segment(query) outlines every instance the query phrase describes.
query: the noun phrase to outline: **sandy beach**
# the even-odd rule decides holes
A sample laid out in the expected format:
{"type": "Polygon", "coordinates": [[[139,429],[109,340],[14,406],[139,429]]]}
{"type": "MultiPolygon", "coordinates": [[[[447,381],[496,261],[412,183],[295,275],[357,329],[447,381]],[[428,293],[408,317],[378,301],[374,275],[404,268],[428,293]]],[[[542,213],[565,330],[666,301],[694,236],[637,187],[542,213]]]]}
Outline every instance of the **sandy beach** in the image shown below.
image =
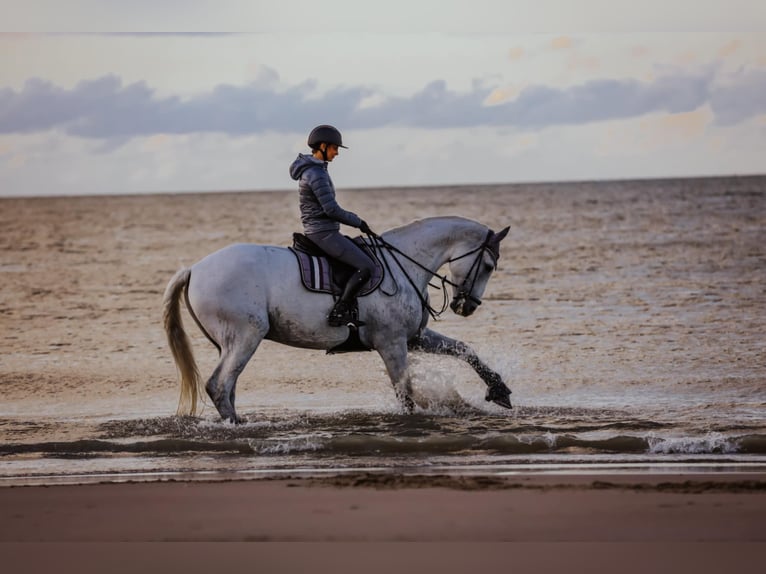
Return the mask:
{"type": "Polygon", "coordinates": [[[386,572],[395,567],[412,571],[433,567],[445,572],[469,572],[478,566],[540,572],[644,571],[671,572],[759,572],[766,542],[763,519],[766,514],[765,475],[524,476],[493,479],[443,476],[413,477],[364,474],[322,478],[213,482],[107,484],[0,488],[0,543],[14,572],[55,566],[57,571],[139,571],[181,566],[185,571],[202,572],[223,560],[242,569],[258,561],[257,571],[355,571],[386,572]],[[141,546],[139,551],[134,544],[151,542],[198,543],[141,546]],[[60,569],[61,556],[71,560],[60,569]],[[302,543],[285,549],[283,542],[302,543]],[[199,542],[227,543],[213,547],[199,542]],[[425,546],[401,543],[426,542],[425,546]]]}
{"type": "Polygon", "coordinates": [[[325,478],[212,482],[148,483],[0,488],[0,541],[9,542],[296,541],[331,542],[450,542],[766,542],[763,519],[766,514],[766,483],[763,475],[607,476],[531,476],[511,478],[483,478],[436,476],[399,476],[367,474],[325,478]]]}

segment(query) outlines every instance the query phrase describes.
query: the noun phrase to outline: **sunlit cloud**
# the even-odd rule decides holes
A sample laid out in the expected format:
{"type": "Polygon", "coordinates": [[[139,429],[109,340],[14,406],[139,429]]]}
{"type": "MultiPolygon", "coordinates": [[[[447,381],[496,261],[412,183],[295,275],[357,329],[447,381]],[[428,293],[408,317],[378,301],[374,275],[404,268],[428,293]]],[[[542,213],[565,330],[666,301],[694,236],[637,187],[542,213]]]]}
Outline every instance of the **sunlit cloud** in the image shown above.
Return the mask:
{"type": "Polygon", "coordinates": [[[504,103],[514,99],[519,95],[521,89],[511,86],[494,88],[484,101],[484,105],[495,105],[504,103]]]}
{"type": "Polygon", "coordinates": [[[710,123],[712,119],[712,111],[707,107],[690,112],[664,115],[656,119],[656,123],[660,131],[666,134],[673,134],[685,139],[697,138],[703,135],[706,128],[710,123]]]}
{"type": "Polygon", "coordinates": [[[681,146],[694,144],[702,139],[712,122],[712,112],[709,106],[704,106],[694,111],[675,114],[652,114],[639,118],[629,118],[616,121],[605,125],[594,150],[603,157],[642,155],[681,146]]]}
{"type": "Polygon", "coordinates": [[[687,50],[681,53],[676,57],[676,61],[679,65],[684,66],[690,66],[698,63],[699,57],[695,52],[687,50]]]}
{"type": "Polygon", "coordinates": [[[567,36],[560,36],[551,40],[550,47],[556,50],[562,50],[571,48],[573,45],[573,41],[571,37],[567,36]]]}
{"type": "Polygon", "coordinates": [[[513,47],[508,52],[508,57],[510,61],[515,62],[521,60],[525,54],[525,50],[521,47],[513,47]]]}
{"type": "Polygon", "coordinates": [[[583,71],[594,72],[600,68],[600,58],[593,56],[574,55],[569,59],[568,66],[571,71],[583,71]]]}
{"type": "Polygon", "coordinates": [[[648,47],[642,45],[638,45],[631,48],[630,54],[633,58],[640,59],[644,58],[649,55],[650,51],[648,47]]]}
{"type": "Polygon", "coordinates": [[[158,134],[147,137],[144,141],[142,147],[147,151],[157,151],[171,144],[171,137],[166,134],[158,134]]]}
{"type": "Polygon", "coordinates": [[[357,109],[361,110],[373,108],[376,108],[385,104],[387,98],[384,94],[377,92],[379,93],[373,93],[361,99],[358,104],[357,109]]]}
{"type": "Polygon", "coordinates": [[[718,54],[720,58],[725,59],[735,54],[740,49],[741,45],[740,40],[734,40],[727,43],[719,50],[718,54]]]}

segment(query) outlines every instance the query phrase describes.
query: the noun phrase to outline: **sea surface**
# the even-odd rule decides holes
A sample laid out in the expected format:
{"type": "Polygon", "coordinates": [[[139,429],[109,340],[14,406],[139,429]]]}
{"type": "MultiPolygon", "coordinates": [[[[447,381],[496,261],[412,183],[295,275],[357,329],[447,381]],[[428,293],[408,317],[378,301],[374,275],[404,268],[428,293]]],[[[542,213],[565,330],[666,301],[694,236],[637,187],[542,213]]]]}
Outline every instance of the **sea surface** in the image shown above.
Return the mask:
{"type": "Polygon", "coordinates": [[[307,408],[263,409],[244,413],[252,421],[241,425],[220,422],[210,409],[201,418],[166,416],[121,419],[109,417],[50,418],[36,423],[18,418],[0,420],[2,434],[0,479],[5,483],[33,483],[212,478],[237,478],[367,470],[417,473],[480,474],[538,472],[610,472],[648,470],[657,472],[766,470],[766,426],[763,419],[763,396],[754,396],[751,402],[724,400],[712,393],[680,405],[656,404],[664,399],[631,396],[593,401],[589,396],[559,395],[553,402],[527,397],[509,413],[479,404],[456,404],[453,396],[411,415],[401,414],[393,405],[354,409],[307,408]]]}
{"type": "MultiPolygon", "coordinates": [[[[412,366],[419,406],[413,415],[400,412],[380,359],[373,353],[332,356],[265,343],[240,379],[237,396],[244,425],[221,422],[209,404],[199,417],[175,417],[174,368],[159,325],[161,293],[175,268],[240,237],[221,228],[214,215],[179,236],[172,227],[188,213],[220,209],[231,219],[247,201],[272,223],[254,242],[280,243],[276,229],[290,226],[287,194],[222,194],[137,197],[3,200],[3,218],[22,222],[1,231],[0,279],[9,279],[0,307],[3,330],[0,382],[6,398],[0,402],[0,485],[106,481],[234,479],[364,471],[448,474],[496,474],[542,472],[762,472],[766,466],[766,177],[350,191],[345,200],[380,229],[407,222],[412,215],[464,214],[499,228],[505,222],[513,226],[481,309],[470,319],[447,315],[430,327],[471,344],[512,390],[510,411],[484,401],[483,383],[455,358],[414,356],[412,366]],[[56,254],[43,239],[21,250],[23,218],[44,226],[44,213],[75,222],[61,231],[64,250],[56,254]],[[41,265],[65,284],[40,293],[41,265]],[[132,234],[125,212],[149,218],[132,234]],[[212,239],[207,245],[197,242],[191,255],[188,247],[195,236],[212,239]],[[386,198],[399,207],[388,220],[386,198]],[[130,251],[108,258],[121,245],[130,251]]],[[[193,342],[203,374],[215,367],[215,351],[197,332],[193,342]]]]}

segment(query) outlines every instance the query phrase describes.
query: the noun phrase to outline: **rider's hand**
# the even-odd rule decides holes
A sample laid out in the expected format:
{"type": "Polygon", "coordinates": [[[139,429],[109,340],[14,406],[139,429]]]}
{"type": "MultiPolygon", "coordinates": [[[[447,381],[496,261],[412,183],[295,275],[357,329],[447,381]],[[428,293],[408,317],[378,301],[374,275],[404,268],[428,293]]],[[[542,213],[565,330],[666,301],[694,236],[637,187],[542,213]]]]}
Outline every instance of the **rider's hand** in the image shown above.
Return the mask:
{"type": "Polygon", "coordinates": [[[362,232],[368,235],[374,235],[374,233],[370,228],[366,221],[362,220],[361,224],[359,228],[362,232]]]}

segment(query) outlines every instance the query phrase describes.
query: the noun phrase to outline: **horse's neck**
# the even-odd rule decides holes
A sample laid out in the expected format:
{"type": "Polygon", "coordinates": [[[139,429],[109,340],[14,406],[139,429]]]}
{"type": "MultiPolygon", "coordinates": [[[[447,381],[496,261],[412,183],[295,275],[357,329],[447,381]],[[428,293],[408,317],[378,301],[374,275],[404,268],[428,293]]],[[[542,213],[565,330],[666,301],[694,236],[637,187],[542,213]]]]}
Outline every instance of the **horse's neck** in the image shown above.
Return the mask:
{"type": "Polygon", "coordinates": [[[434,271],[438,269],[450,259],[456,256],[460,250],[467,251],[471,247],[465,244],[472,242],[474,234],[479,241],[481,233],[480,225],[469,220],[448,217],[427,219],[388,232],[384,237],[390,242],[420,264],[434,271]]]}

